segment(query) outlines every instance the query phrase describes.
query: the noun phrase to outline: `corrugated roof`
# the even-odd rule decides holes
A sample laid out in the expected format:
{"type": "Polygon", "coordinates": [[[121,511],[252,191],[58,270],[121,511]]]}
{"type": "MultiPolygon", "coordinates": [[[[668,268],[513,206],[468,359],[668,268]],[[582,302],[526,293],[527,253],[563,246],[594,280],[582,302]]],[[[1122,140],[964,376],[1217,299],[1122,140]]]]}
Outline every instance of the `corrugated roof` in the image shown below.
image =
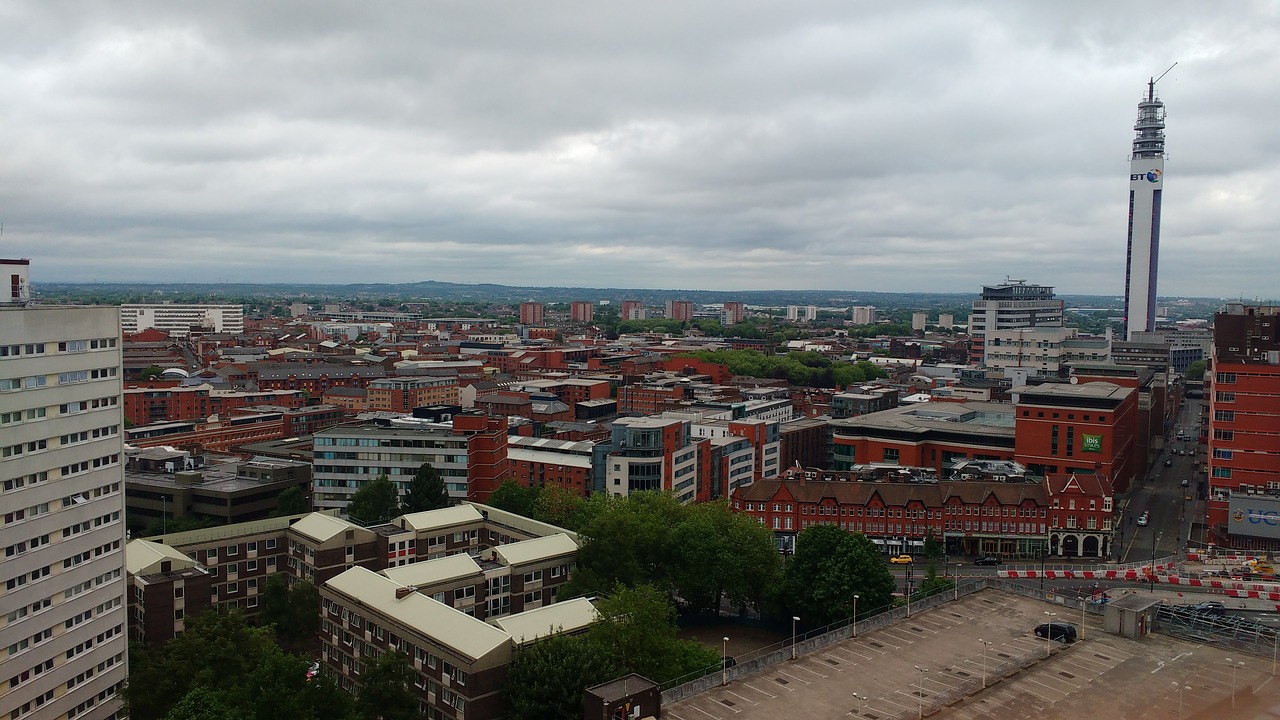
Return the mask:
{"type": "Polygon", "coordinates": [[[570,454],[538,449],[518,447],[508,445],[508,459],[526,462],[537,462],[549,464],[558,464],[581,468],[592,468],[592,461],[591,456],[570,454]]]}
{"type": "Polygon", "coordinates": [[[291,528],[310,538],[319,542],[324,542],[349,529],[360,528],[360,526],[345,520],[320,513],[313,512],[292,525],[291,528]]]}
{"type": "Polygon", "coordinates": [[[172,561],[174,570],[189,568],[197,564],[192,558],[170,546],[142,539],[135,539],[126,544],[126,565],[128,573],[136,576],[153,574],[160,571],[160,565],[162,561],[172,561]]]}
{"type": "Polygon", "coordinates": [[[355,566],[327,581],[326,587],[354,598],[364,605],[424,635],[472,660],[478,660],[503,647],[508,647],[512,639],[504,631],[417,592],[411,592],[400,599],[396,599],[396,591],[403,586],[391,579],[362,567],[355,566]]]}
{"type": "Polygon", "coordinates": [[[481,567],[468,555],[464,553],[433,560],[421,561],[402,566],[384,569],[382,574],[403,586],[413,586],[422,587],[433,584],[445,582],[474,575],[482,574],[481,567]]]}
{"type": "Polygon", "coordinates": [[[501,561],[508,565],[515,565],[524,564],[575,552],[579,549],[576,541],[568,535],[561,533],[509,544],[495,548],[495,553],[501,561]]]}
{"type": "Polygon", "coordinates": [[[490,622],[510,635],[513,641],[518,645],[525,645],[539,638],[564,632],[572,633],[586,628],[597,618],[598,612],[588,598],[577,598],[516,614],[494,618],[490,622]]]}
{"type": "Polygon", "coordinates": [[[484,520],[479,510],[470,505],[458,505],[451,507],[408,514],[402,516],[402,526],[417,531],[425,531],[484,520]]]}

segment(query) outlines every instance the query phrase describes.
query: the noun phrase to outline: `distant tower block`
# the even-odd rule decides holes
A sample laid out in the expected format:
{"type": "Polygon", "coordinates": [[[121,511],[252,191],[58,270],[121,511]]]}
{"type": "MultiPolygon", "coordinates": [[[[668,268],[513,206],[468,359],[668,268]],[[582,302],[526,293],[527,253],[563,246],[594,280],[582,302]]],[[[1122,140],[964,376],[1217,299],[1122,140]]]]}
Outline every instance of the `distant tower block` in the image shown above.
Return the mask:
{"type": "Polygon", "coordinates": [[[1165,105],[1155,96],[1154,87],[1159,78],[1149,80],[1147,93],[1139,104],[1131,157],[1125,300],[1126,340],[1135,333],[1152,331],[1155,327],[1159,241],[1165,154],[1165,105]]]}

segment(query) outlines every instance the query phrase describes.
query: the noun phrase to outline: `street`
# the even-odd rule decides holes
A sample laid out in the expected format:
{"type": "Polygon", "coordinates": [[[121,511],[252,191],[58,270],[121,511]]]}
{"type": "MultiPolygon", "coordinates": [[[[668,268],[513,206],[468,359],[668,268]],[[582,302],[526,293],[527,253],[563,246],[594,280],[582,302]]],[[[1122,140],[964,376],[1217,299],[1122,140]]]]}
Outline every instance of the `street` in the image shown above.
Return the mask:
{"type": "Polygon", "coordinates": [[[1123,511],[1117,536],[1121,562],[1138,562],[1172,554],[1185,547],[1194,514],[1200,504],[1197,500],[1186,501],[1187,496],[1195,497],[1197,488],[1196,457],[1198,442],[1198,422],[1201,400],[1188,399],[1170,432],[1164,450],[1157,456],[1147,477],[1133,488],[1126,498],[1119,500],[1123,511]],[[1146,527],[1137,526],[1136,519],[1144,511],[1151,513],[1146,527]],[[1179,428],[1189,436],[1189,440],[1176,440],[1179,428]],[[1174,450],[1191,450],[1186,454],[1174,454],[1174,450]],[[1165,466],[1166,459],[1173,461],[1170,467],[1165,466]],[[1188,483],[1185,488],[1180,485],[1184,480],[1188,483]]]}

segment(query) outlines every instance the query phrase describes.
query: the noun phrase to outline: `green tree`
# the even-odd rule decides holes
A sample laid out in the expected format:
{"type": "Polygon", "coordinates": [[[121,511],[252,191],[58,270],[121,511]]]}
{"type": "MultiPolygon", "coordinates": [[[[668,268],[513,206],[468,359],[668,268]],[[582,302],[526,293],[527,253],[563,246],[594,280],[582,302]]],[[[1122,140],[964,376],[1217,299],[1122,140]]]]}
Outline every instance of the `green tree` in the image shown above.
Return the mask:
{"type": "Polygon", "coordinates": [[[925,578],[921,580],[918,594],[923,597],[927,597],[953,588],[954,584],[950,579],[938,575],[937,568],[935,562],[930,561],[927,569],[925,578]]]}
{"type": "Polygon", "coordinates": [[[496,508],[517,514],[526,517],[533,517],[534,504],[539,494],[537,488],[528,488],[513,480],[507,479],[491,494],[486,504],[496,508]]]}
{"type": "Polygon", "coordinates": [[[574,531],[578,530],[583,525],[586,500],[577,492],[561,486],[552,485],[543,487],[537,490],[532,509],[532,515],[534,519],[574,531]]]}
{"type": "Polygon", "coordinates": [[[407,655],[397,650],[383,655],[370,663],[363,674],[356,701],[357,714],[364,720],[417,720],[420,716],[418,710],[418,699],[412,687],[413,674],[407,655]]]}
{"type": "Polygon", "coordinates": [[[418,467],[405,495],[404,502],[401,511],[405,513],[419,512],[444,508],[449,506],[451,502],[447,488],[441,474],[428,462],[424,462],[418,467]]]}
{"type": "Polygon", "coordinates": [[[588,506],[595,513],[579,530],[582,543],[579,551],[577,577],[571,577],[570,585],[575,592],[609,592],[615,585],[634,586],[644,582],[664,587],[669,585],[673,556],[672,531],[683,519],[686,508],[678,503],[670,493],[641,492],[613,501],[593,497],[588,506]]]}
{"type": "Polygon", "coordinates": [[[197,687],[188,692],[164,717],[164,720],[243,720],[239,711],[228,703],[225,693],[214,691],[204,687],[197,687]]]}
{"type": "Polygon", "coordinates": [[[732,511],[726,501],[693,505],[672,532],[671,544],[673,554],[670,572],[672,582],[681,598],[696,612],[714,613],[719,611],[721,600],[726,599],[740,607],[759,602],[762,590],[775,582],[780,563],[771,532],[750,517],[732,511]]]}
{"type": "Polygon", "coordinates": [[[387,475],[383,474],[366,483],[352,495],[347,508],[348,516],[358,522],[368,525],[389,521],[397,512],[399,505],[398,489],[389,479],[387,475]]]}
{"type": "Polygon", "coordinates": [[[1207,366],[1207,362],[1203,360],[1198,360],[1189,364],[1185,371],[1184,375],[1187,380],[1198,381],[1203,379],[1207,366]]]}
{"type": "Polygon", "coordinates": [[[278,505],[275,515],[281,517],[311,512],[312,508],[309,499],[300,487],[292,486],[282,490],[277,499],[278,505]]]}
{"type": "Polygon", "coordinates": [[[620,667],[615,666],[613,657],[598,643],[589,642],[586,637],[560,634],[548,637],[519,649],[508,668],[504,691],[510,720],[579,720],[582,716],[582,696],[586,688],[609,680],[623,673],[620,667]]]}
{"type": "Polygon", "coordinates": [[[610,596],[597,603],[598,618],[587,631],[587,641],[597,644],[601,650],[621,672],[635,672],[661,683],[718,663],[720,659],[719,652],[690,641],[681,640],[677,637],[676,610],[665,593],[650,585],[639,585],[633,588],[617,586],[610,596]]]}
{"type": "Polygon", "coordinates": [[[163,372],[161,368],[157,366],[149,366],[141,371],[139,378],[144,381],[156,379],[160,378],[163,372]]]}
{"type": "Polygon", "coordinates": [[[821,627],[851,615],[853,594],[859,594],[859,610],[870,611],[889,606],[894,588],[894,580],[875,547],[864,535],[846,532],[833,524],[808,527],[797,536],[795,555],[787,565],[781,588],[783,604],[809,626],[821,627]]]}
{"type": "Polygon", "coordinates": [[[289,648],[299,650],[311,649],[315,644],[320,620],[320,601],[318,589],[309,581],[298,581],[289,586],[284,573],[275,573],[266,579],[261,599],[262,609],[258,619],[260,624],[273,626],[280,641],[289,648]]]}
{"type": "Polygon", "coordinates": [[[926,535],[923,545],[923,552],[926,558],[932,562],[938,560],[943,555],[943,547],[936,538],[931,530],[926,535]]]}

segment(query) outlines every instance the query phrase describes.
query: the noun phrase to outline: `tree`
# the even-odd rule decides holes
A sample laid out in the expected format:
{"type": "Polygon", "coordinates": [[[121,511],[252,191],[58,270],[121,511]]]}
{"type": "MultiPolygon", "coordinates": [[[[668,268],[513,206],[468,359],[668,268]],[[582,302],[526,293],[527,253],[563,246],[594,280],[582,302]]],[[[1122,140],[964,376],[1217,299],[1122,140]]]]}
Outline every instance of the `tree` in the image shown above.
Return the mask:
{"type": "Polygon", "coordinates": [[[451,502],[448,491],[443,479],[437,470],[428,462],[424,462],[419,466],[405,494],[402,512],[407,513],[420,512],[448,507],[451,502]]]}
{"type": "Polygon", "coordinates": [[[507,479],[496,489],[492,492],[486,503],[490,506],[526,517],[532,517],[535,502],[539,494],[537,489],[526,487],[511,479],[507,479]]]}
{"type": "Polygon", "coordinates": [[[398,489],[383,473],[367,483],[352,495],[347,508],[348,516],[354,520],[367,525],[389,521],[397,512],[399,505],[398,489]]]}
{"type": "Polygon", "coordinates": [[[598,617],[586,633],[588,641],[599,645],[600,649],[622,673],[634,672],[662,683],[720,662],[720,653],[694,642],[681,640],[677,637],[676,610],[664,593],[651,585],[639,585],[633,588],[617,586],[611,595],[597,602],[598,617]]]}
{"type": "Polygon", "coordinates": [[[1198,360],[1189,364],[1185,371],[1184,375],[1187,380],[1196,381],[1202,380],[1207,368],[1207,362],[1203,360],[1198,360]]]}
{"type": "Polygon", "coordinates": [[[397,650],[385,654],[370,663],[363,674],[356,701],[356,713],[364,720],[417,720],[420,716],[418,710],[418,699],[412,688],[413,673],[406,654],[397,650]]]}
{"type": "Polygon", "coordinates": [[[587,501],[579,494],[562,486],[551,485],[537,489],[532,509],[533,518],[556,526],[575,531],[582,527],[584,520],[583,512],[587,501]]]}
{"type": "Polygon", "coordinates": [[[319,625],[320,601],[318,590],[310,581],[299,581],[289,587],[284,573],[276,573],[267,578],[261,598],[262,606],[259,622],[263,625],[273,625],[281,643],[293,649],[304,650],[314,646],[319,625]]]}
{"type": "Polygon", "coordinates": [[[141,371],[138,379],[145,381],[160,378],[164,372],[159,366],[150,366],[141,371]]]}
{"type": "Polygon", "coordinates": [[[312,508],[308,498],[301,488],[297,486],[291,486],[282,491],[277,498],[278,505],[275,515],[281,517],[311,512],[312,508]]]}
{"type": "Polygon", "coordinates": [[[673,530],[671,541],[673,555],[670,573],[672,582],[682,599],[696,612],[718,612],[721,600],[726,598],[739,607],[759,602],[762,598],[762,591],[776,580],[779,560],[771,532],[750,517],[732,511],[726,501],[700,504],[687,508],[683,518],[673,530]]]}
{"type": "Polygon", "coordinates": [[[938,542],[931,529],[926,535],[923,546],[923,550],[925,557],[931,561],[935,561],[941,557],[943,553],[942,545],[938,542]]]}
{"type": "Polygon", "coordinates": [[[938,575],[935,562],[930,561],[927,569],[926,576],[920,583],[919,592],[921,596],[925,597],[949,590],[955,585],[950,579],[938,575]]]}
{"type": "Polygon", "coordinates": [[[585,689],[618,676],[623,672],[600,644],[591,642],[584,636],[557,634],[540,640],[519,650],[508,667],[504,694],[507,700],[508,716],[511,720],[577,720],[582,717],[582,696],[585,689]]]}
{"type": "Polygon", "coordinates": [[[854,593],[860,596],[859,605],[862,610],[871,611],[889,606],[895,586],[894,581],[874,545],[864,535],[846,532],[833,524],[808,527],[797,536],[795,554],[787,566],[783,580],[781,601],[790,611],[812,627],[821,627],[850,616],[854,593]]]}

